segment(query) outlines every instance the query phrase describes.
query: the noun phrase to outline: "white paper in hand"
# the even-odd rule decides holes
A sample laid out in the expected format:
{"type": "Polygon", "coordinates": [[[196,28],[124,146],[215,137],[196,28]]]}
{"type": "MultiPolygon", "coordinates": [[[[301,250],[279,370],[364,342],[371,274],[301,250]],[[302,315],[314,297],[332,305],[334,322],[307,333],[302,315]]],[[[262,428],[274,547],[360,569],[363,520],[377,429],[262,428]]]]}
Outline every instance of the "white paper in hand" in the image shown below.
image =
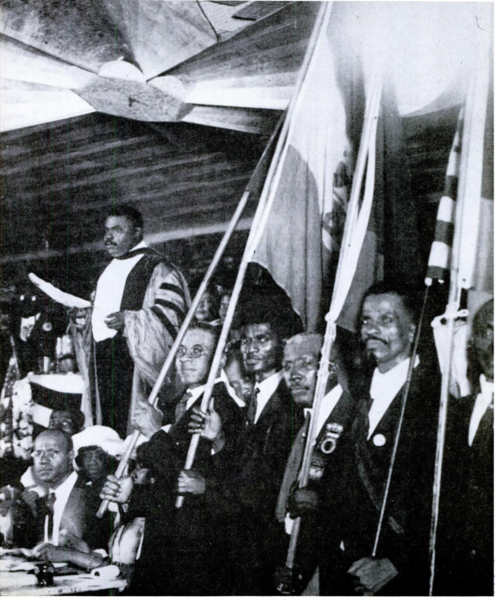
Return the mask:
{"type": "Polygon", "coordinates": [[[29,273],[28,277],[38,288],[55,301],[70,308],[87,308],[91,307],[91,302],[60,290],[53,285],[41,279],[33,273],[29,273]]]}

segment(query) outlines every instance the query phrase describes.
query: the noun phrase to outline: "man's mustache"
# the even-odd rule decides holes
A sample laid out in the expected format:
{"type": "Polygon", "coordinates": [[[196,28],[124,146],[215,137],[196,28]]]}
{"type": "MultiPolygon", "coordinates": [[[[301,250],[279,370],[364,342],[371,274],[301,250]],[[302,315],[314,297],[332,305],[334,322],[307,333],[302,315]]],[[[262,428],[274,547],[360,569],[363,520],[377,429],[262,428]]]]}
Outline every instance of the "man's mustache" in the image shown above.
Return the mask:
{"type": "Polygon", "coordinates": [[[385,340],[377,336],[368,336],[364,339],[364,343],[366,343],[369,341],[373,340],[378,341],[384,344],[388,344],[389,343],[385,340]]]}

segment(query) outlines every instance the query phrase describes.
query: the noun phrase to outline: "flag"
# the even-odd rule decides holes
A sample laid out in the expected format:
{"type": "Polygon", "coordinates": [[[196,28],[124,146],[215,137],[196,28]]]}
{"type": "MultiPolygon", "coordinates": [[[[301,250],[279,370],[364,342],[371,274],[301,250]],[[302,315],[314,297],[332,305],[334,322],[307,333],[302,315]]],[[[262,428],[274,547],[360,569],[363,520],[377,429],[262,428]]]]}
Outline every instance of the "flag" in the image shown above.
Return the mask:
{"type": "Polygon", "coordinates": [[[444,192],[440,200],[434,237],[428,261],[428,268],[425,282],[429,287],[435,279],[444,283],[450,268],[454,227],[455,212],[460,164],[462,131],[463,127],[463,109],[459,115],[457,127],[448,162],[444,192]]]}
{"type": "Polygon", "coordinates": [[[395,94],[390,81],[385,80],[382,95],[376,135],[376,158],[373,206],[359,259],[346,300],[337,322],[339,326],[349,331],[355,331],[363,296],[368,287],[384,278],[397,281],[406,282],[413,288],[422,277],[417,216],[417,207],[412,193],[410,175],[407,165],[402,119],[399,114],[395,94]]]}
{"type": "Polygon", "coordinates": [[[347,134],[346,109],[344,95],[339,84],[340,73],[331,46],[332,27],[330,21],[331,3],[323,3],[324,16],[320,22],[315,45],[302,81],[292,101],[294,109],[288,113],[289,122],[287,135],[274,176],[270,181],[267,202],[271,206],[267,222],[257,243],[251,260],[266,268],[276,282],[290,297],[294,310],[299,314],[307,330],[316,330],[324,311],[328,310],[329,296],[323,297],[331,282],[332,265],[336,265],[347,211],[348,194],[352,178],[352,147],[347,134]]]}
{"type": "Polygon", "coordinates": [[[488,94],[485,129],[482,177],[481,200],[478,234],[475,256],[476,256],[472,285],[468,298],[468,305],[475,310],[494,295],[494,207],[493,174],[494,159],[493,152],[494,110],[493,101],[493,65],[490,67],[491,79],[488,94]]]}

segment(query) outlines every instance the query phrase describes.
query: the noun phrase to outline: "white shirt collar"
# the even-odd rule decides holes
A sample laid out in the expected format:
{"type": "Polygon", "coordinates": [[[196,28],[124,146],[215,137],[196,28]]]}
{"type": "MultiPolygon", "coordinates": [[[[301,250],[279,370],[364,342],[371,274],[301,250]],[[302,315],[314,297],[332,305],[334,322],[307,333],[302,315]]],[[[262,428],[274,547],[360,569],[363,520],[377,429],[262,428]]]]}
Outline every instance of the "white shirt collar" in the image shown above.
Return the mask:
{"type": "MultiPolygon", "coordinates": [[[[55,493],[56,497],[54,505],[54,518],[53,537],[52,542],[54,545],[58,545],[61,520],[70,495],[78,479],[78,475],[74,470],[65,481],[61,485],[54,489],[50,487],[48,493],[55,493]]],[[[48,536],[49,536],[48,527],[48,516],[45,521],[45,541],[49,541],[48,536]]]]}
{"type": "MultiPolygon", "coordinates": [[[[385,373],[380,373],[377,367],[374,372],[370,389],[370,395],[373,401],[369,413],[369,426],[368,439],[369,439],[402,387],[406,382],[410,361],[409,357],[385,373]]],[[[415,369],[420,363],[419,356],[416,356],[415,369]]]]}
{"type": "Polygon", "coordinates": [[[481,390],[476,398],[470,420],[468,438],[469,446],[472,446],[475,437],[479,427],[479,425],[483,417],[493,400],[494,387],[494,383],[487,381],[484,375],[480,375],[480,386],[481,390]]]}
{"type": "MultiPolygon", "coordinates": [[[[203,393],[208,385],[206,384],[200,386],[192,388],[193,389],[188,388],[185,393],[189,393],[191,395],[187,402],[186,406],[186,410],[189,410],[191,407],[203,393]]],[[[215,385],[220,382],[222,382],[222,377],[217,377],[214,383],[215,385]]]]}
{"type": "MultiPolygon", "coordinates": [[[[319,435],[326,421],[329,417],[342,396],[343,390],[339,383],[330,390],[323,398],[318,414],[317,431],[316,435],[319,435]]],[[[308,413],[312,415],[314,409],[310,408],[304,408],[305,417],[308,413]]]]}
{"type": "Polygon", "coordinates": [[[255,384],[255,389],[259,390],[256,397],[257,403],[256,413],[254,423],[256,423],[271,397],[279,385],[282,378],[282,371],[280,370],[261,382],[255,384]]]}
{"type": "Polygon", "coordinates": [[[131,249],[129,252],[133,252],[135,250],[143,248],[147,248],[148,246],[144,239],[143,240],[131,249]]]}

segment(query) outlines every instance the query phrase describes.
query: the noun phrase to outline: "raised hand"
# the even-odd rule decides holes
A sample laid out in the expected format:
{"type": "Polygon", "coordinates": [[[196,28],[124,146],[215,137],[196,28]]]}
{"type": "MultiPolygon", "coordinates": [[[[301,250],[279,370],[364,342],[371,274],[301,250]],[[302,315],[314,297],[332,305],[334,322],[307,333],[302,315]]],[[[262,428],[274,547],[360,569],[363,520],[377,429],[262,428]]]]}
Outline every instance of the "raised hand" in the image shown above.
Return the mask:
{"type": "Polygon", "coordinates": [[[100,499],[121,503],[126,503],[131,494],[133,486],[133,481],[131,477],[126,477],[120,480],[114,475],[108,475],[104,485],[100,493],[100,499]]]}

